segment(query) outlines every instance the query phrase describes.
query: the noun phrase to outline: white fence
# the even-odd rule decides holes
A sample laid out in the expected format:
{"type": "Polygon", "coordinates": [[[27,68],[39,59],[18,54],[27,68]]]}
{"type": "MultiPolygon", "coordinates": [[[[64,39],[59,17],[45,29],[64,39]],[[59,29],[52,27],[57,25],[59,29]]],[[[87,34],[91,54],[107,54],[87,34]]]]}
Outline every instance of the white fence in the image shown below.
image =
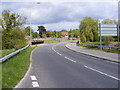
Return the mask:
{"type": "Polygon", "coordinates": [[[29,45],[27,45],[27,46],[18,50],[7,55],[2,58],[0,58],[0,63],[4,62],[5,61],[18,53],[23,50],[29,47],[29,45]]]}

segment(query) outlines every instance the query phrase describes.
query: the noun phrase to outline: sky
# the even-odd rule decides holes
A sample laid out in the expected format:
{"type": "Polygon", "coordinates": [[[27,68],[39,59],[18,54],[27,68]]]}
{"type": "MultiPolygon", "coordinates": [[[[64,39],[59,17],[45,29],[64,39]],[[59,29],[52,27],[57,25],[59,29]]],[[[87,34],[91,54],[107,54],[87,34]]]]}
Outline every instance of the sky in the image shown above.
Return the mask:
{"type": "Polygon", "coordinates": [[[118,1],[120,0],[68,0],[58,0],[60,1],[52,0],[28,0],[30,1],[24,0],[14,0],[8,1],[10,0],[5,0],[0,3],[0,7],[2,7],[2,10],[10,10],[12,14],[13,13],[17,13],[23,16],[27,17],[29,22],[27,22],[26,26],[31,25],[34,31],[37,31],[37,26],[40,25],[44,25],[47,30],[52,30],[50,31],[58,30],[67,29],[67,30],[79,28],[80,21],[84,18],[82,17],[87,17],[85,16],[91,17],[95,19],[97,19],[101,21],[104,19],[118,19],[118,1]],[[39,4],[36,2],[40,2],[39,4]]]}

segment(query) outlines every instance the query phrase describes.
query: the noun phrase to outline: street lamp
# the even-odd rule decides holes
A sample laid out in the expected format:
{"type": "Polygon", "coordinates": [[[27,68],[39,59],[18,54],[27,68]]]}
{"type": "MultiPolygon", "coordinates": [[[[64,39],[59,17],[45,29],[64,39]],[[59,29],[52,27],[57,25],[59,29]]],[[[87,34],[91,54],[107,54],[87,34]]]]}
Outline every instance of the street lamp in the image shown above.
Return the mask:
{"type": "MultiPolygon", "coordinates": [[[[31,27],[32,29],[31,21],[31,17],[30,18],[30,45],[32,45],[32,32],[31,27]]],[[[32,17],[31,11],[31,7],[30,9],[30,17],[31,15],[32,17]]],[[[40,4],[40,2],[37,2],[37,4],[40,4]]]]}
{"type": "MultiPolygon", "coordinates": [[[[30,45],[32,45],[32,39],[31,28],[32,28],[31,23],[31,17],[30,18],[30,45]]],[[[30,9],[30,17],[31,15],[32,17],[31,11],[31,7],[30,9]]]]}

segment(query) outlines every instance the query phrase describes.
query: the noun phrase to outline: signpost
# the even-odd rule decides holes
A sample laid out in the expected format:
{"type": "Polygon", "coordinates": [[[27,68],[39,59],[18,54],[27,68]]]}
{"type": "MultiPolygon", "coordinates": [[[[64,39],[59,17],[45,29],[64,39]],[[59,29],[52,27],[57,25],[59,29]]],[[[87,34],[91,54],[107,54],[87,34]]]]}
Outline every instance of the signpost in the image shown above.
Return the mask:
{"type": "MultiPolygon", "coordinates": [[[[98,34],[100,37],[100,48],[102,51],[102,36],[118,36],[119,37],[119,33],[118,24],[99,24],[98,29],[98,34]]],[[[119,40],[119,38],[117,39],[119,40]]]]}

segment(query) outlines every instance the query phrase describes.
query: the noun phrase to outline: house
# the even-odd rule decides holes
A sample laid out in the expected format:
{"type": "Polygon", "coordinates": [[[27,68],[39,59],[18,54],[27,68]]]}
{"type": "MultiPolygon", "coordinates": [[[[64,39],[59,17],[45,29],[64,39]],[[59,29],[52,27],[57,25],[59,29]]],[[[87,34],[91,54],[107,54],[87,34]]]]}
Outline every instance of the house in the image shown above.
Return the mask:
{"type": "Polygon", "coordinates": [[[62,35],[66,37],[68,37],[68,32],[61,32],[62,35]]]}

